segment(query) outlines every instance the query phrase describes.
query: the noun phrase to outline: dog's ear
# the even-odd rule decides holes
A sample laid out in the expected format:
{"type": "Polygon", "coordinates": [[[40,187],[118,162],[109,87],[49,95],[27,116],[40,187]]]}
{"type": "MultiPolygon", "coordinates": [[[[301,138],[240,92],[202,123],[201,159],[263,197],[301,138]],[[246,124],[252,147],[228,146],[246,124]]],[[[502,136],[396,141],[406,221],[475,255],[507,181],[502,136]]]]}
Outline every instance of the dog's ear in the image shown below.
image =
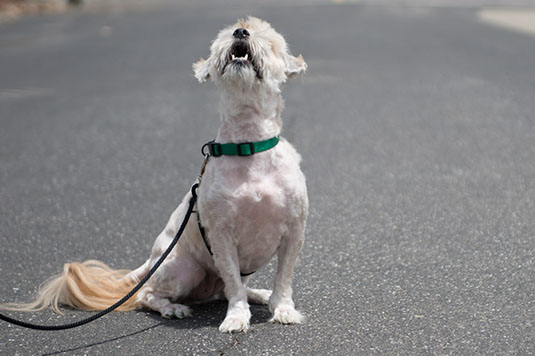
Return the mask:
{"type": "Polygon", "coordinates": [[[210,64],[209,61],[202,58],[200,58],[200,60],[194,63],[193,66],[194,73],[199,82],[202,83],[206,82],[210,77],[210,73],[209,72],[210,68],[210,64]]]}
{"type": "Polygon", "coordinates": [[[302,55],[295,57],[291,54],[287,54],[285,57],[286,69],[286,74],[288,78],[291,78],[301,74],[305,72],[307,68],[307,65],[302,55]]]}

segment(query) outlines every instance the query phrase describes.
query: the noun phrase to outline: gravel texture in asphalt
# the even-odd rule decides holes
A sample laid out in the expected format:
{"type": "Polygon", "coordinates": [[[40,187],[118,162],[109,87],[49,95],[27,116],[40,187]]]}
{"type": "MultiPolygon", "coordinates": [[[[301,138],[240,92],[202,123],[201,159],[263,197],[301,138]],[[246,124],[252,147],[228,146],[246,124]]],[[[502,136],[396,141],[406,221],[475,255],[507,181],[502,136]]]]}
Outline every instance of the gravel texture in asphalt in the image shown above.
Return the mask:
{"type": "MultiPolygon", "coordinates": [[[[302,53],[310,66],[307,74],[285,86],[284,136],[289,139],[303,156],[303,169],[307,175],[311,207],[306,241],[295,275],[294,291],[297,306],[307,317],[305,324],[288,326],[267,323],[270,315],[266,307],[252,306],[252,328],[247,334],[219,334],[218,327],[227,310],[224,302],[193,306],[193,318],[169,321],[152,312],[115,313],[82,328],[56,333],[29,331],[0,322],[0,355],[531,355],[535,354],[534,328],[535,318],[535,85],[535,39],[478,21],[477,9],[449,7],[374,6],[314,2],[278,6],[275,1],[265,5],[172,4],[28,17],[0,25],[0,262],[1,301],[28,301],[42,281],[60,271],[64,262],[97,258],[119,268],[135,268],[147,258],[153,241],[196,176],[201,164],[200,146],[216,134],[218,97],[213,84],[201,85],[192,76],[191,63],[208,54],[208,46],[220,28],[249,13],[270,21],[286,38],[295,54],[302,53]]],[[[10,313],[36,323],[63,323],[86,317],[86,312],[66,310],[63,317],[46,311],[32,315],[10,313]]],[[[252,285],[269,288],[276,264],[272,263],[255,275],[252,285]]]]}

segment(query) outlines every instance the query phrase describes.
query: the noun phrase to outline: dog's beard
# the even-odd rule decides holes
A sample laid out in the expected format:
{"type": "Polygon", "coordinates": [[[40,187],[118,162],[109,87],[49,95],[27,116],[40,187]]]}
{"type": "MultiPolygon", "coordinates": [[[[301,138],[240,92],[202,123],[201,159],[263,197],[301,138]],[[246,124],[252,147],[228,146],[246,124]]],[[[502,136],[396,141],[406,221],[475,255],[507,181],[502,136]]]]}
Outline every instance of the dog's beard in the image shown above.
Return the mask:
{"type": "Polygon", "coordinates": [[[243,63],[235,62],[228,64],[222,76],[223,80],[236,87],[242,87],[246,88],[250,87],[255,83],[256,79],[256,73],[251,66],[243,63]]]}

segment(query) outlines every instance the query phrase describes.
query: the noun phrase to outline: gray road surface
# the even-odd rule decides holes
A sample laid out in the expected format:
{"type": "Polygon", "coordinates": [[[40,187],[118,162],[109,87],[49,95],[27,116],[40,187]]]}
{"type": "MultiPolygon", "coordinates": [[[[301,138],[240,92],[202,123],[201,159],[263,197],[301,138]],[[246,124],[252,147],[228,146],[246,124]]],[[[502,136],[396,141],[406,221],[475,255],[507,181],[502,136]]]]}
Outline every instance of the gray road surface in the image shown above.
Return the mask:
{"type": "MultiPolygon", "coordinates": [[[[118,268],[135,268],[147,258],[153,240],[198,173],[201,160],[199,147],[214,136],[218,124],[216,91],[212,85],[200,85],[192,78],[191,63],[208,53],[209,42],[223,25],[233,23],[237,17],[252,14],[269,20],[287,39],[296,55],[302,52],[310,67],[307,75],[285,87],[284,134],[303,155],[311,202],[307,239],[295,276],[295,302],[308,318],[304,325],[284,326],[268,323],[268,308],[253,306],[252,328],[247,334],[221,335],[217,329],[227,310],[224,302],[194,306],[194,318],[170,321],[150,312],[115,313],[83,328],[62,332],[36,332],[0,323],[0,355],[535,355],[535,38],[479,23],[476,8],[438,7],[391,7],[314,1],[306,5],[209,5],[205,3],[146,6],[31,17],[0,26],[0,301],[28,300],[45,278],[60,271],[64,261],[98,258],[118,268]]],[[[65,317],[46,312],[30,315],[11,314],[34,322],[51,323],[71,322],[88,313],[66,310],[65,317]]],[[[254,277],[254,286],[269,287],[275,269],[272,263],[254,277]]]]}

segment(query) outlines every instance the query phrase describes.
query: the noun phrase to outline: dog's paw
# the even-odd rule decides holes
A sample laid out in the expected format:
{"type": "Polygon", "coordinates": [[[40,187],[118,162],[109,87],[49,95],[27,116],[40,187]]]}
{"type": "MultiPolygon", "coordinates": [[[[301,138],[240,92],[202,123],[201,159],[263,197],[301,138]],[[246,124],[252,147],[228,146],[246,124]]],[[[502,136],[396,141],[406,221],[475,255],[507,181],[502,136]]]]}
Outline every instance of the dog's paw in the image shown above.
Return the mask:
{"type": "Polygon", "coordinates": [[[272,292],[271,290],[263,289],[257,289],[247,288],[247,294],[248,302],[252,304],[268,305],[272,292]]]}
{"type": "Polygon", "coordinates": [[[243,318],[232,316],[227,316],[219,328],[220,332],[225,333],[242,332],[246,332],[249,328],[249,320],[244,320],[243,318]]]}
{"type": "Polygon", "coordinates": [[[220,332],[226,333],[241,332],[246,332],[249,328],[249,322],[251,315],[250,311],[247,309],[240,310],[235,310],[231,312],[228,312],[226,317],[222,323],[219,328],[220,332]]]}
{"type": "Polygon", "coordinates": [[[292,306],[285,306],[283,305],[276,308],[273,313],[273,317],[268,321],[273,322],[277,322],[283,324],[300,324],[304,321],[305,317],[292,306]]]}
{"type": "Polygon", "coordinates": [[[184,305],[180,304],[167,304],[166,306],[162,307],[160,311],[161,315],[165,318],[170,318],[175,317],[181,319],[185,317],[189,317],[192,316],[192,310],[188,307],[184,305]]]}

